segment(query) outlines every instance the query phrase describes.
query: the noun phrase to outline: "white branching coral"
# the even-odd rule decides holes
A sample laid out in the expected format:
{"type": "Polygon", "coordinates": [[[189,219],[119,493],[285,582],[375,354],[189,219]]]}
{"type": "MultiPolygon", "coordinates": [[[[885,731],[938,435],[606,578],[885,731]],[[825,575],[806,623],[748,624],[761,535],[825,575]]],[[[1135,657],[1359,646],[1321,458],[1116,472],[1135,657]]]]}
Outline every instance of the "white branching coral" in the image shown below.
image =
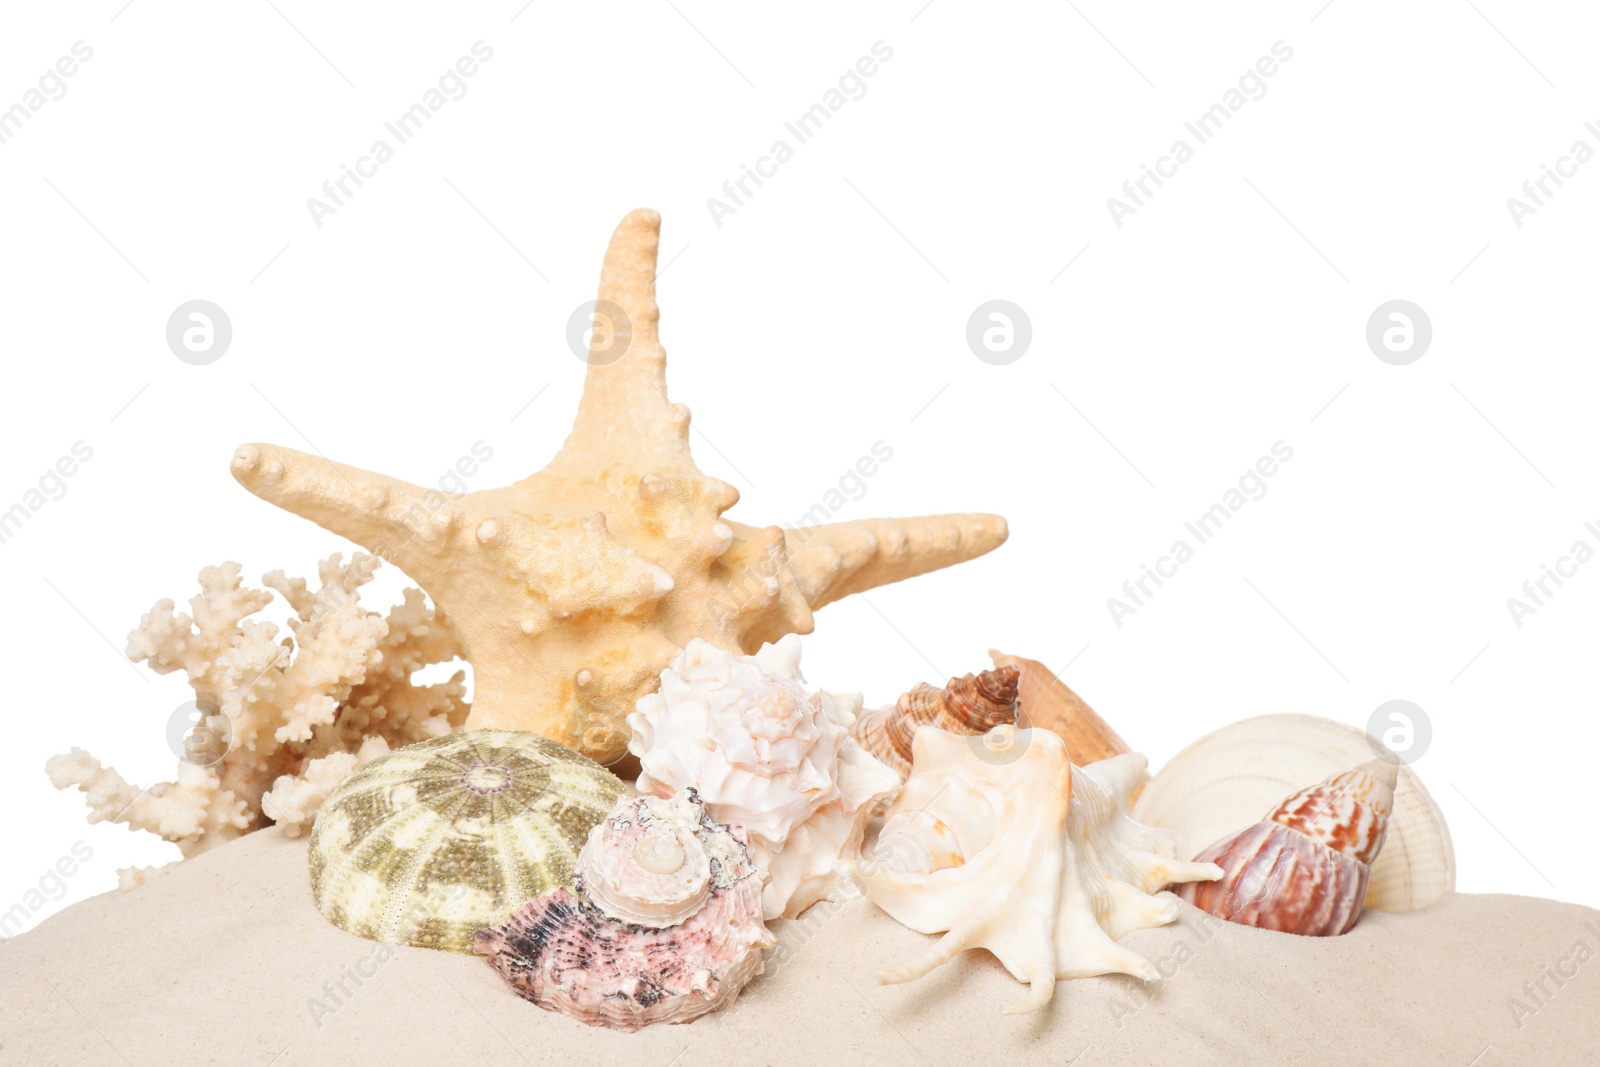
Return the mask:
{"type": "Polygon", "coordinates": [[[368,736],[354,752],[339,751],[306,762],[298,776],[281,776],[262,798],[262,813],[292,837],[297,837],[309,827],[325,800],[346,778],[369,762],[392,750],[383,736],[368,736]]]}
{"type": "Polygon", "coordinates": [[[392,748],[444,734],[461,725],[469,711],[461,671],[445,682],[416,686],[410,679],[418,669],[457,658],[462,650],[451,624],[413,588],[385,616],[361,607],[358,592],[380,564],[379,558],[359,552],[345,565],[337,552],[319,564],[319,590],[274,570],[262,582],[288,602],[290,635],[280,639],[276,624],[253,616],[274,601],[273,592],[244,587],[236,562],[209,567],[200,572],[201,593],[190,601],[191,614],[175,613],[172,600],[159,601],[129,636],[128,656],[159,673],[186,672],[206,729],[227,742],[226,752],[213,761],[182,760],[175,780],[139,789],[80,749],[50,759],[45,768],[56,788],[76,787],[87,794],[90,823],[110,820],[161,835],[188,856],[276,821],[293,837],[307,826],[326,797],[349,773],[392,748]]]}

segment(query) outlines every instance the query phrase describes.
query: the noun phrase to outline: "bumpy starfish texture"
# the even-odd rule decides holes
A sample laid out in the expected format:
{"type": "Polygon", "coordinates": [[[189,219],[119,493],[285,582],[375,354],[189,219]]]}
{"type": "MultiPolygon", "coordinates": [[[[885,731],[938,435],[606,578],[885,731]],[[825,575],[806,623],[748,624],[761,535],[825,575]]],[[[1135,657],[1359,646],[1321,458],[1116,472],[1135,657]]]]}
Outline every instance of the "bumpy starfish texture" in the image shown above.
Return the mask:
{"type": "Polygon", "coordinates": [[[250,492],[356,542],[394,563],[425,588],[455,625],[474,669],[475,693],[468,726],[533,730],[608,764],[626,753],[626,719],[640,696],[655,690],[661,670],[692,637],[747,654],[787,633],[811,633],[814,610],[848,595],[973,559],[1001,545],[1008,535],[1004,518],[979,514],[853,521],[793,529],[751,527],[720,518],[740,497],[735,487],[701,472],[690,457],[688,408],[668,402],[655,292],[660,216],[642,208],[625,217],[610,240],[600,280],[600,308],[614,307],[612,336],[595,331],[579,414],[561,451],[545,469],[511,485],[450,498],[412,484],[279,446],[249,443],[234,452],[232,473],[250,492]]]}

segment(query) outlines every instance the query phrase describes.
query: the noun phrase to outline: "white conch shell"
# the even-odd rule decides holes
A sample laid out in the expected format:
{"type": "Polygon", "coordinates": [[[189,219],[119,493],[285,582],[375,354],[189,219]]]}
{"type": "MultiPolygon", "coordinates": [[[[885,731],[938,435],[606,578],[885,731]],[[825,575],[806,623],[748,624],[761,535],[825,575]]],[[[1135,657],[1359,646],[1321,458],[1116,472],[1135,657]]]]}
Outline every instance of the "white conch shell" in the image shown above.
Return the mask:
{"type": "Polygon", "coordinates": [[[772,853],[753,835],[750,848],[753,860],[767,869],[770,879],[763,893],[765,919],[792,918],[851,881],[870,815],[900,787],[900,776],[851,741],[841,748],[837,770],[838,799],[825,805],[789,834],[780,851],[772,853]]]}
{"type": "MultiPolygon", "coordinates": [[[[1181,855],[1192,857],[1216,841],[1254,824],[1286,796],[1383,752],[1360,728],[1309,715],[1277,714],[1242,720],[1206,735],[1179,752],[1146,785],[1133,809],[1136,819],[1177,833],[1181,855]]],[[[1406,911],[1424,908],[1455,888],[1455,859],[1450,834],[1441,811],[1412,767],[1401,765],[1383,848],[1372,865],[1364,906],[1377,910],[1406,911]]]]}
{"type": "Polygon", "coordinates": [[[860,695],[808,691],[799,670],[800,640],[792,634],[746,657],[697,639],[691,641],[662,673],[659,691],[641,698],[628,723],[634,733],[628,749],[640,759],[639,790],[661,796],[692,787],[715,820],[746,829],[751,859],[771,876],[763,892],[764,918],[793,917],[846,882],[871,812],[899,786],[899,776],[863,751],[848,735],[862,704],[860,695]]]}
{"type": "Polygon", "coordinates": [[[1126,814],[1128,799],[1144,778],[1145,758],[1134,752],[1079,768],[1071,766],[1065,743],[1051,731],[1000,726],[978,739],[923,726],[914,736],[912,774],[888,812],[875,849],[857,867],[871,900],[903,925],[923,933],[946,935],[920,958],[880,976],[886,983],[913,980],[968,949],[986,948],[1031,991],[1008,1014],[1038,1010],[1052,998],[1056,980],[1122,972],[1152,981],[1160,975],[1149,961],[1114,942],[1128,932],[1170,923],[1181,909],[1172,893],[1152,893],[1162,885],[1221,877],[1219,866],[1177,860],[1173,835],[1136,823],[1126,814]]]}

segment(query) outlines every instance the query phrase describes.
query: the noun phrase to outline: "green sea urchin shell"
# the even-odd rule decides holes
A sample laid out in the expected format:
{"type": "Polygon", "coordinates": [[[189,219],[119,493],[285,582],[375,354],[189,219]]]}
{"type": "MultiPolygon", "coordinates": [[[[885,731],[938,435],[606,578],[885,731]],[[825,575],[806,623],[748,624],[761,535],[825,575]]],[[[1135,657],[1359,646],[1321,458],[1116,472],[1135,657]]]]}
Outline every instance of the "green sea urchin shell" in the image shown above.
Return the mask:
{"type": "Polygon", "coordinates": [[[503,923],[516,906],[570,882],[577,855],[590,831],[629,790],[620,779],[585,757],[537,734],[475,729],[410,745],[372,761],[341,784],[321,808],[310,839],[309,864],[313,896],[320,911],[338,927],[366,939],[470,953],[476,931],[503,923]]]}

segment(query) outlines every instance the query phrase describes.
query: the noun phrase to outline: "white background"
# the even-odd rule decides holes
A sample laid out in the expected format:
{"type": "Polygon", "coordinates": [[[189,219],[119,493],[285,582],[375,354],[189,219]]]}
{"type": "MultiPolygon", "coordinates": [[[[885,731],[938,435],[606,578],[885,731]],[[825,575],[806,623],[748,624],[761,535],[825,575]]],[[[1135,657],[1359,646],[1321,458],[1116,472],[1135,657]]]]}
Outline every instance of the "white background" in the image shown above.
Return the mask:
{"type": "MultiPolygon", "coordinates": [[[[227,467],[238,442],[272,440],[429,485],[478,439],[495,449],[475,486],[506,483],[541,467],[565,436],[585,369],[562,340],[569,313],[593,295],[605,239],[631,207],[664,214],[661,301],[672,397],[694,408],[698,461],[744,494],[732,517],[758,524],[795,521],[880,439],[894,454],[840,518],[982,509],[1009,517],[1013,538],[991,557],[827,608],[805,648],[808,679],[885,703],[912,683],[985,667],[990,646],[1046,659],[1156,765],[1207,730],[1260,712],[1307,711],[1362,725],[1379,702],[1404,697],[1427,709],[1434,741],[1416,766],[1449,816],[1464,891],[1526,893],[1600,905],[1590,834],[1596,741],[1594,644],[1600,563],[1585,568],[1518,629],[1505,603],[1598,520],[1593,319],[1600,161],[1585,167],[1519,229],[1505,202],[1600,119],[1593,12],[1569,6],[1471,2],[1191,5],[828,4],[768,13],[692,0],[615,4],[327,5],[110,1],[6,8],[0,33],[0,106],[9,106],[80,39],[95,55],[0,151],[6,387],[0,511],[81,438],[95,454],[1,551],[10,665],[0,772],[6,811],[1,911],[81,839],[94,856],[37,917],[114,885],[114,868],[177,855],[151,835],[84,823],[82,796],[52,791],[41,769],[47,756],[80,744],[141,785],[172,775],[164,728],[188,687],[122,660],[126,633],[159,597],[190,598],[201,565],[238,559],[251,583],[273,567],[312,576],[317,558],[352,546],[238,488],[227,467]],[[1115,626],[1105,603],[1281,439],[1294,459],[1137,614],[1115,626]],[[338,212],[315,226],[305,205],[481,38],[494,58],[338,212]],[[1294,56],[1139,212],[1115,226],[1105,204],[1282,39],[1294,56]],[[894,57],[740,209],[716,226],[706,204],[881,39],[894,57]],[[233,346],[212,366],[186,366],[165,345],[168,314],[194,297],[217,301],[232,317],[233,346]],[[1380,363],[1363,338],[1372,309],[1395,297],[1418,302],[1433,320],[1433,346],[1409,367],[1380,363]],[[1008,367],[980,363],[963,338],[969,313],[990,298],[1014,300],[1032,317],[1033,346],[1008,367]]],[[[385,608],[403,583],[391,570],[364,599],[385,608]]]]}

